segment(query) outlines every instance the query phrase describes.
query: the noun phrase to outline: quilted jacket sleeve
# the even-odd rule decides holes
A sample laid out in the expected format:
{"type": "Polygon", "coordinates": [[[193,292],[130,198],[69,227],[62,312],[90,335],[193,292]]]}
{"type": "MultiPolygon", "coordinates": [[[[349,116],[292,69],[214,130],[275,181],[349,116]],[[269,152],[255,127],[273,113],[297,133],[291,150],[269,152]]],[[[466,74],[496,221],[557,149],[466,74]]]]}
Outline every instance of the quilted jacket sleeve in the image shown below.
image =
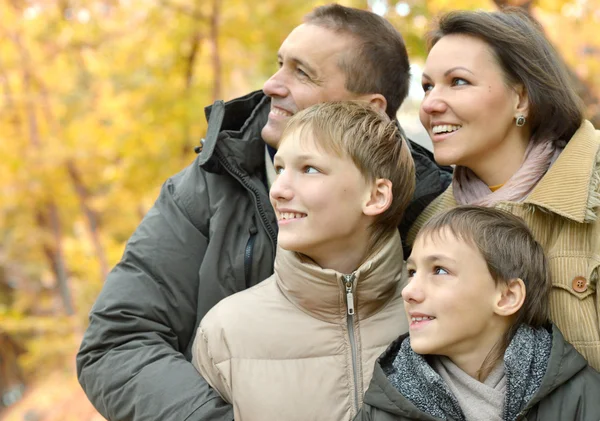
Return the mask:
{"type": "Polygon", "coordinates": [[[85,334],[76,360],[79,381],[91,402],[104,417],[113,421],[170,421],[233,420],[233,411],[198,373],[184,355],[193,337],[197,321],[197,305],[199,285],[199,269],[208,244],[206,234],[202,232],[201,217],[202,198],[206,196],[204,178],[195,162],[165,183],[157,200],[128,242],[122,259],[108,276],[101,292],[89,315],[89,326],[85,334]]]}
{"type": "MultiPolygon", "coordinates": [[[[198,330],[193,347],[193,364],[202,376],[223,398],[226,402],[232,402],[232,395],[230,378],[228,369],[230,362],[230,357],[228,354],[225,341],[221,339],[224,335],[216,333],[221,330],[216,326],[210,326],[213,328],[206,328],[205,318],[198,330]]],[[[206,318],[210,318],[211,312],[209,312],[206,318]]]]}

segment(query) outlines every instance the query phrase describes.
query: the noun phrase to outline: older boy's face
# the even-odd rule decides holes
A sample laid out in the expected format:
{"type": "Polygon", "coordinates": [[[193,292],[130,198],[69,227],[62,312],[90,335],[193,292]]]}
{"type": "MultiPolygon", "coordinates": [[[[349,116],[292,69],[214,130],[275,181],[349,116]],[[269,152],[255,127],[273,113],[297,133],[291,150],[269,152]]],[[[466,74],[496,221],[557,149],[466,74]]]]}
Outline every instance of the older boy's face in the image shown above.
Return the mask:
{"type": "Polygon", "coordinates": [[[350,158],[342,157],[327,153],[317,146],[309,130],[294,130],[286,136],[273,160],[278,175],[270,191],[271,202],[275,210],[279,223],[278,244],[284,249],[303,253],[322,265],[340,256],[340,252],[363,248],[368,238],[367,232],[370,219],[363,214],[363,206],[369,199],[372,185],[365,180],[350,158]]]}
{"type": "Polygon", "coordinates": [[[494,303],[497,299],[499,290],[489,272],[485,261],[480,252],[466,242],[459,240],[446,228],[439,233],[418,237],[407,263],[409,282],[402,292],[410,325],[409,331],[412,348],[416,353],[442,355],[447,356],[460,366],[463,361],[475,358],[481,362],[499,338],[505,325],[500,322],[500,317],[494,313],[494,303]]]}
{"type": "Polygon", "coordinates": [[[349,92],[345,87],[346,75],[338,66],[339,59],[353,47],[354,41],[350,36],[343,34],[338,34],[330,30],[311,24],[302,24],[293,30],[281,46],[278,54],[279,70],[269,79],[265,83],[263,89],[266,95],[271,96],[271,110],[268,117],[268,121],[262,131],[262,137],[266,143],[273,147],[277,148],[284,128],[291,116],[305,108],[318,103],[337,100],[348,100],[359,99],[360,96],[349,92]]]}

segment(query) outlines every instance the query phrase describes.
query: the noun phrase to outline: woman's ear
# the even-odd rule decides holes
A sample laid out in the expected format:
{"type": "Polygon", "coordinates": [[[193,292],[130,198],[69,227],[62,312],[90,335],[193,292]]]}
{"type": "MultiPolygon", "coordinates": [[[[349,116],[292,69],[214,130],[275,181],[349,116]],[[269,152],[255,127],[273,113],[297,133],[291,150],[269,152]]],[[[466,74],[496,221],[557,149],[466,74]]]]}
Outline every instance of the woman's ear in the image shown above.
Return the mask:
{"type": "Polygon", "coordinates": [[[498,287],[499,291],[498,298],[495,304],[494,312],[501,316],[511,316],[517,313],[521,308],[523,306],[526,295],[526,289],[523,280],[519,278],[511,279],[505,284],[499,283],[498,287]]]}
{"type": "Polygon", "coordinates": [[[363,213],[368,216],[375,216],[384,213],[391,205],[393,196],[392,191],[392,183],[390,180],[381,178],[375,180],[369,196],[366,202],[363,206],[363,213]]]}
{"type": "Polygon", "coordinates": [[[514,89],[516,94],[515,113],[515,117],[521,115],[528,119],[529,115],[529,99],[527,91],[524,85],[518,84],[514,89]]]}

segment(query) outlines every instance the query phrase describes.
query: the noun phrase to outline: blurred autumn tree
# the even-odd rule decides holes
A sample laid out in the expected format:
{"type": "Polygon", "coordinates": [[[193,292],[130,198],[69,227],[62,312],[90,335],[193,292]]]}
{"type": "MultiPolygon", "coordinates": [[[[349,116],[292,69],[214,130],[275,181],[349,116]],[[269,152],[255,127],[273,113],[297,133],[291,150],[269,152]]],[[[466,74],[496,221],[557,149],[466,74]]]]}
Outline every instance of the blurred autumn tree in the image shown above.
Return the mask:
{"type": "MultiPolygon", "coordinates": [[[[228,99],[260,87],[276,67],[276,51],[284,38],[319,1],[295,0],[102,0],[5,0],[0,3],[0,259],[5,275],[0,278],[0,327],[26,342],[28,351],[22,361],[26,374],[39,373],[64,363],[65,356],[72,357],[86,322],[86,315],[100,289],[107,272],[118,260],[129,237],[154,200],[162,181],[194,160],[193,148],[206,129],[203,108],[217,98],[228,99]]],[[[599,114],[598,104],[594,102],[600,90],[600,40],[594,34],[600,18],[597,0],[539,0],[528,5],[589,93],[589,115],[599,114]]],[[[342,4],[372,9],[385,15],[405,35],[411,56],[417,61],[425,58],[423,36],[431,19],[440,12],[458,8],[496,9],[497,4],[488,0],[434,0],[368,1],[350,0],[342,4]]]]}

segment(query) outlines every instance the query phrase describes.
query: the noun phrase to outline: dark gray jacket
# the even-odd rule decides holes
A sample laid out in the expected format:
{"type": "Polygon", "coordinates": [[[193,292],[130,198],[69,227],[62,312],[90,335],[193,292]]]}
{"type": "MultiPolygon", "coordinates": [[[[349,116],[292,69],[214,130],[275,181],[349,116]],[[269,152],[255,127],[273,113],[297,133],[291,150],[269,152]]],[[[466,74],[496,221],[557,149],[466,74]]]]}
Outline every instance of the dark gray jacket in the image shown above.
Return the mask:
{"type": "MultiPolygon", "coordinates": [[[[204,315],[221,299],[258,283],[272,274],[277,232],[276,218],[269,201],[265,177],[265,145],[260,135],[269,111],[269,98],[259,91],[224,104],[221,100],[205,110],[209,124],[200,154],[190,166],[166,181],[155,204],[142,221],[128,243],[122,258],[110,274],[90,314],[90,322],[77,357],[77,368],[79,380],[88,397],[103,416],[110,420],[178,420],[233,420],[232,411],[198,374],[189,361],[196,328],[204,315]]],[[[416,144],[413,154],[417,169],[417,186],[414,201],[407,213],[407,227],[431,200],[444,191],[451,181],[451,173],[437,166],[428,152],[416,144]]]]}
{"type": "MultiPolygon", "coordinates": [[[[583,357],[563,337],[557,327],[552,328],[552,347],[545,374],[537,391],[525,406],[520,411],[517,420],[530,421],[600,421],[600,373],[591,368],[583,357]]],[[[389,381],[387,375],[403,341],[409,335],[403,335],[391,344],[387,351],[376,361],[373,377],[364,398],[364,405],[354,421],[440,421],[440,419],[423,412],[397,390],[389,381]]]]}

